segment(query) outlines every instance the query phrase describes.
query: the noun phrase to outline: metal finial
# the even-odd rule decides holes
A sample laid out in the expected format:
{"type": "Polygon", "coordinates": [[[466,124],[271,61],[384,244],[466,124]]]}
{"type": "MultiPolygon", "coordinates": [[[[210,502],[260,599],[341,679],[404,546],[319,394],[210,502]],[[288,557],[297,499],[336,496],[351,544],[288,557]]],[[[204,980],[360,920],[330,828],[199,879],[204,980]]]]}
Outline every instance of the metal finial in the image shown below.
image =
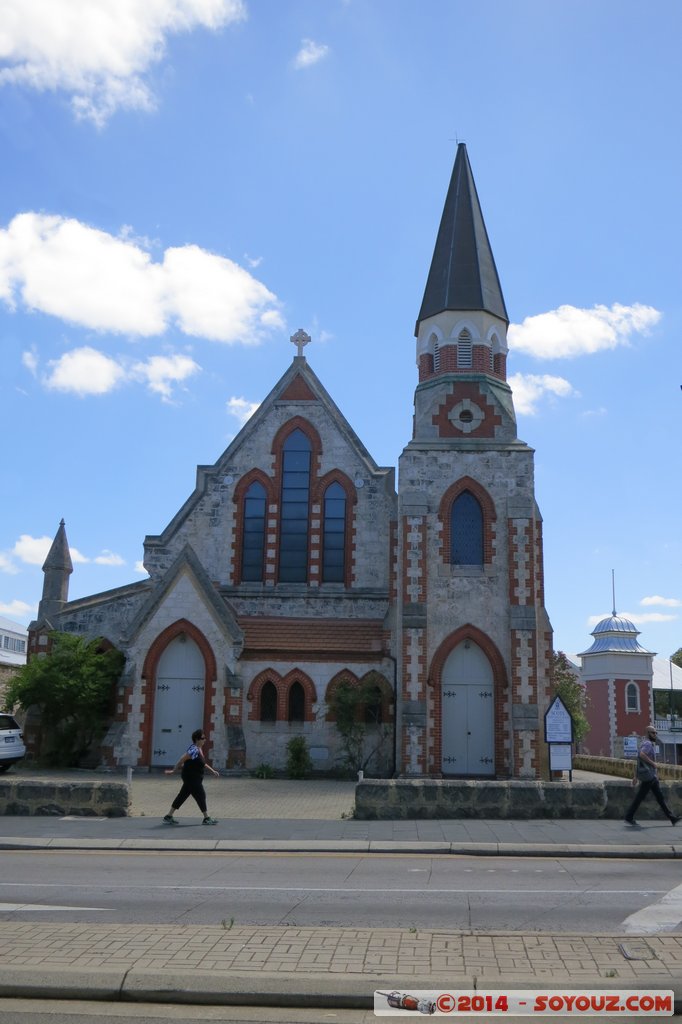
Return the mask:
{"type": "Polygon", "coordinates": [[[615,570],[612,569],[612,593],[613,609],[612,613],[614,617],[617,613],[616,610],[615,585],[615,570]]]}

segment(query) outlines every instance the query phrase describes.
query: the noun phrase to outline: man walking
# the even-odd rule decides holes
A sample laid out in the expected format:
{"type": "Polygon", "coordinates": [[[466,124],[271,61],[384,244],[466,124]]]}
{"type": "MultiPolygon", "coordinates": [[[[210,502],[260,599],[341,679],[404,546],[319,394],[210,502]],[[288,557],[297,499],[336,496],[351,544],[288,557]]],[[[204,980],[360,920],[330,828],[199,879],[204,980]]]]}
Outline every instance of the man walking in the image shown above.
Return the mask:
{"type": "Polygon", "coordinates": [[[633,826],[637,824],[634,818],[635,813],[650,791],[652,792],[663,812],[673,826],[680,820],[679,816],[674,815],[668,806],[662,793],[657,775],[654,744],[658,739],[656,729],[650,724],[646,729],[646,738],[641,744],[635,764],[632,783],[634,787],[639,781],[639,787],[632,802],[625,815],[625,822],[633,826]]]}

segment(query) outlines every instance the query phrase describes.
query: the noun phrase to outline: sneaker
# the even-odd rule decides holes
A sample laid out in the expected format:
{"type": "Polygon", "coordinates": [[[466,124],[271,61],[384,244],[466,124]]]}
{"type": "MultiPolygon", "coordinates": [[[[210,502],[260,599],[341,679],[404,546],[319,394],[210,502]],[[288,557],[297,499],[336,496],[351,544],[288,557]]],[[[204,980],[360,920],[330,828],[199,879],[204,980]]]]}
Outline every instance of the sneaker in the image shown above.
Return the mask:
{"type": "Polygon", "coordinates": [[[632,818],[627,817],[624,819],[625,823],[626,823],[632,826],[636,826],[636,821],[632,818]]]}
{"type": "Polygon", "coordinates": [[[203,824],[206,825],[216,825],[218,824],[217,820],[209,816],[205,816],[203,819],[203,824]]]}
{"type": "Polygon", "coordinates": [[[671,825],[673,826],[677,824],[681,819],[680,816],[677,816],[673,815],[670,820],[671,825]]]}
{"type": "Polygon", "coordinates": [[[178,820],[171,814],[164,815],[163,821],[168,824],[175,825],[179,824],[178,820]]]}

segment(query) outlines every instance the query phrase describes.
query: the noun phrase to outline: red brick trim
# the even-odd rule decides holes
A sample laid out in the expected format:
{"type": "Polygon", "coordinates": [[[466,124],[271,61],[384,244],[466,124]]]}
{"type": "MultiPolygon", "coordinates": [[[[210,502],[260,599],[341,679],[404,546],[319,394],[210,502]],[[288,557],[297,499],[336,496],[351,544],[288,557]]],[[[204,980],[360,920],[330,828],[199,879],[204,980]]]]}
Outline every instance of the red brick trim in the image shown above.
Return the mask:
{"type": "MultiPolygon", "coordinates": [[[[329,700],[337,688],[344,683],[354,687],[360,686],[369,676],[378,687],[381,695],[382,724],[392,724],[394,720],[394,693],[390,682],[380,673],[375,670],[370,670],[359,678],[349,670],[345,669],[335,675],[328,685],[325,697],[327,704],[327,711],[325,720],[329,722],[335,722],[336,718],[329,705],[329,700]]],[[[359,720],[363,720],[362,708],[358,707],[358,714],[359,720]]]]}
{"type": "Polygon", "coordinates": [[[139,764],[146,765],[151,764],[151,752],[156,681],[156,675],[160,658],[167,647],[176,637],[183,633],[190,637],[198,646],[203,657],[205,666],[204,707],[204,718],[203,727],[206,733],[209,747],[211,739],[211,709],[215,706],[217,693],[217,671],[216,660],[212,649],[204,634],[192,623],[184,618],[178,620],[167,627],[157,636],[150,646],[142,668],[143,690],[141,736],[141,751],[139,764]]]}
{"type": "Polygon", "coordinates": [[[494,525],[496,521],[496,513],[494,501],[486,489],[479,483],[468,475],[454,482],[444,493],[439,504],[438,515],[442,525],[441,539],[441,553],[442,561],[446,564],[450,564],[451,556],[451,511],[453,503],[460,494],[468,489],[478,501],[481,507],[483,515],[483,554],[484,564],[491,564],[493,559],[496,534],[494,525]]]}
{"type": "Polygon", "coordinates": [[[260,721],[261,709],[261,698],[263,687],[268,681],[274,685],[277,692],[277,722],[288,722],[288,703],[290,686],[295,682],[299,682],[303,688],[305,700],[304,721],[309,722],[314,720],[312,705],[317,701],[315,685],[310,677],[298,668],[294,668],[283,677],[275,670],[271,669],[262,670],[252,681],[247,692],[247,701],[251,702],[251,707],[248,714],[248,721],[260,721]]]}
{"type": "Polygon", "coordinates": [[[432,726],[430,749],[432,759],[429,768],[429,774],[441,774],[442,738],[442,672],[446,661],[451,652],[461,643],[468,639],[480,647],[488,659],[492,669],[494,690],[495,774],[500,775],[508,762],[505,753],[508,719],[506,712],[509,696],[509,682],[504,660],[498,648],[490,638],[476,627],[470,624],[465,624],[454,632],[441,643],[432,660],[428,680],[431,701],[432,713],[428,716],[432,726]]]}
{"type": "Polygon", "coordinates": [[[286,674],[281,681],[282,694],[284,698],[284,706],[282,709],[282,719],[288,722],[289,718],[289,694],[291,686],[296,682],[300,683],[303,689],[305,702],[304,707],[304,721],[308,722],[312,722],[314,718],[312,706],[317,700],[316,688],[312,680],[306,673],[302,672],[299,668],[295,668],[286,674]]]}

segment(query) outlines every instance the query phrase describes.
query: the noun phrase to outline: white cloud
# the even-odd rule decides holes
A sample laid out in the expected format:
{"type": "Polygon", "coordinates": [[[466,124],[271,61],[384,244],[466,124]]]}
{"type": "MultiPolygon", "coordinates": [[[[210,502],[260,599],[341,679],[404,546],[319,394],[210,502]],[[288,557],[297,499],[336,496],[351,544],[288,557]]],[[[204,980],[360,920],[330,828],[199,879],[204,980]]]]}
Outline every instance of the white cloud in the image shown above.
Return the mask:
{"type": "Polygon", "coordinates": [[[57,360],[50,362],[51,371],[44,379],[45,386],[49,389],[75,393],[81,396],[107,394],[125,380],[125,371],[115,360],[90,347],[83,347],[64,354],[57,360]]]}
{"type": "Polygon", "coordinates": [[[227,403],[227,408],[230,414],[233,415],[243,424],[249,419],[258,408],[260,404],[259,402],[250,402],[244,398],[236,397],[231,397],[227,403]]]}
{"type": "Polygon", "coordinates": [[[549,312],[526,318],[522,324],[510,324],[508,335],[510,349],[526,353],[537,358],[567,358],[615,348],[628,344],[633,334],[644,334],[661,319],[661,313],[653,307],[637,304],[626,306],[617,303],[609,307],[600,304],[591,309],[581,309],[567,304],[549,312]]]}
{"type": "Polygon", "coordinates": [[[143,564],[142,560],[137,560],[134,567],[136,572],[146,575],[148,575],[147,571],[143,564]]]}
{"type": "Polygon", "coordinates": [[[510,377],[508,382],[513,391],[514,403],[517,414],[533,415],[538,411],[537,407],[539,402],[547,395],[564,398],[578,394],[569,382],[561,377],[549,375],[531,375],[515,374],[510,377]]]}
{"type": "Polygon", "coordinates": [[[25,351],[22,355],[22,363],[27,370],[34,376],[36,376],[38,363],[38,359],[36,353],[33,351],[25,351]]]}
{"type": "Polygon", "coordinates": [[[124,559],[119,555],[105,549],[100,555],[94,558],[94,563],[99,565],[114,566],[123,566],[126,564],[124,559]]]}
{"type": "Polygon", "coordinates": [[[266,332],[284,327],[277,297],[246,270],[228,259],[191,245],[166,249],[161,261],[154,262],[149,253],[137,241],[116,237],[78,221],[57,216],[28,212],[16,215],[0,233],[0,297],[12,310],[22,304],[25,309],[44,313],[89,329],[147,337],[162,335],[173,323],[188,335],[230,343],[257,344],[266,332]]]}
{"type": "Polygon", "coordinates": [[[3,0],[0,7],[0,84],[23,85],[41,91],[63,90],[72,96],[72,107],[77,117],[90,120],[100,127],[117,108],[152,110],[155,105],[155,99],[144,77],[149,68],[163,58],[167,35],[191,31],[198,27],[213,31],[246,18],[244,0],[3,0]]]}
{"type": "Polygon", "coordinates": [[[23,601],[16,599],[9,603],[0,603],[0,614],[6,615],[15,620],[20,620],[27,617],[37,611],[37,605],[30,605],[23,601]]]}
{"type": "MultiPolygon", "coordinates": [[[[42,566],[49,552],[53,539],[47,536],[36,538],[23,533],[15,544],[11,554],[18,558],[26,564],[42,566]]],[[[81,554],[76,548],[70,546],[69,549],[72,561],[78,563],[86,563],[90,560],[81,554]]]]}
{"type": "Polygon", "coordinates": [[[163,263],[167,310],[176,317],[180,329],[186,334],[220,341],[252,343],[259,340],[263,328],[282,327],[283,321],[278,310],[273,308],[276,298],[263,284],[231,260],[207,252],[194,245],[166,250],[163,263]]]}
{"type": "Polygon", "coordinates": [[[9,574],[17,574],[19,570],[8,555],[0,551],[0,571],[9,574]]]}
{"type": "Polygon", "coordinates": [[[317,63],[328,55],[329,51],[329,47],[325,44],[319,44],[310,39],[303,39],[300,48],[293,61],[293,67],[297,70],[305,69],[317,63]]]}
{"type": "MultiPolygon", "coordinates": [[[[639,625],[649,623],[668,622],[677,620],[678,616],[669,614],[659,613],[634,613],[627,611],[619,611],[618,616],[629,620],[635,625],[639,625]]],[[[610,617],[610,613],[602,613],[604,614],[590,616],[588,619],[588,624],[591,628],[604,619],[610,617]]]]}
{"type": "Polygon", "coordinates": [[[645,606],[661,606],[677,608],[678,607],[682,607],[682,600],[655,595],[646,597],[640,600],[640,605],[645,606]]]}
{"type": "Polygon", "coordinates": [[[199,365],[188,356],[180,355],[154,356],[143,362],[138,362],[133,365],[130,372],[133,379],[141,379],[145,381],[151,391],[162,396],[166,400],[170,399],[172,392],[172,385],[182,381],[200,371],[199,365]]]}
{"type": "Polygon", "coordinates": [[[135,381],[140,381],[146,384],[150,391],[161,396],[166,401],[170,400],[174,384],[180,383],[201,370],[200,366],[188,356],[177,354],[150,357],[146,360],[132,363],[127,359],[110,357],[88,346],[69,351],[59,358],[48,363],[49,371],[41,380],[48,389],[77,394],[81,397],[107,394],[120,386],[135,381]]]}

